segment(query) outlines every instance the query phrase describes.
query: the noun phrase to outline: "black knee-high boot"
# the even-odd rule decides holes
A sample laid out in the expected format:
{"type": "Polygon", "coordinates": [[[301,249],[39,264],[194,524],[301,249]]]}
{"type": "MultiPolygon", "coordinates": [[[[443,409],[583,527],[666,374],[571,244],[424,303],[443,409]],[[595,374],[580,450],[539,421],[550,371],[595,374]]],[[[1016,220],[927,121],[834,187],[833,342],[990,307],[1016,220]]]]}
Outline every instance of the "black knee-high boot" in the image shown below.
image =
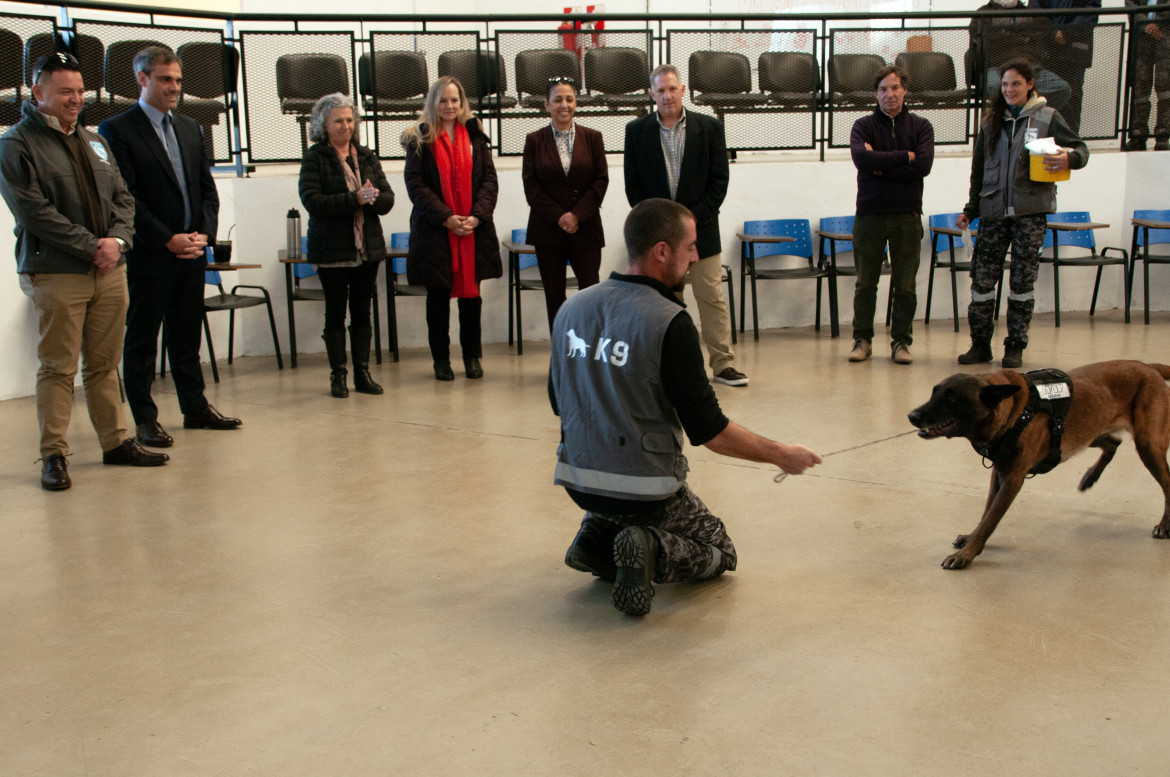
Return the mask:
{"type": "Polygon", "coordinates": [[[326,346],[327,354],[331,370],[331,395],[338,398],[347,397],[349,393],[346,383],[347,376],[346,363],[346,331],[342,330],[324,330],[322,337],[326,346]]]}
{"type": "Polygon", "coordinates": [[[370,347],[372,334],[372,329],[350,326],[351,353],[354,367],[354,380],[355,390],[362,393],[378,395],[383,394],[383,388],[373,380],[369,370],[370,347]]]}
{"type": "Polygon", "coordinates": [[[458,300],[460,331],[460,342],[466,374],[469,379],[483,378],[483,371],[479,361],[482,354],[481,335],[481,320],[482,300],[481,296],[472,298],[462,298],[458,300]]]}

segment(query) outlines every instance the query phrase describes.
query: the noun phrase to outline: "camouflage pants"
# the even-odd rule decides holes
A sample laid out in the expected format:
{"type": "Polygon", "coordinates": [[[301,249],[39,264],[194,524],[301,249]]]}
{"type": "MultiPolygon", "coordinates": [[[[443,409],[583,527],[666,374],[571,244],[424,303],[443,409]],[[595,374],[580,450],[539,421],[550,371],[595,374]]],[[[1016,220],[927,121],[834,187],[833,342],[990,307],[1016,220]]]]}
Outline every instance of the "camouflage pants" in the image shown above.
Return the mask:
{"type": "Polygon", "coordinates": [[[712,514],[696,495],[685,485],[655,513],[626,515],[586,512],[582,524],[602,522],[612,524],[613,536],[622,528],[629,526],[641,526],[653,532],[659,543],[654,582],[666,583],[709,578],[735,569],[737,561],[736,551],[721,520],[712,514]]]}
{"type": "Polygon", "coordinates": [[[994,311],[997,285],[1002,281],[1004,262],[1009,246],[1012,252],[1008,301],[1006,346],[1025,348],[1028,341],[1028,331],[1034,308],[1033,288],[1038,274],[1039,258],[1046,229],[1046,218],[1044,214],[994,219],[981,219],[972,263],[971,278],[971,302],[967,313],[973,341],[990,341],[994,331],[994,311]]]}

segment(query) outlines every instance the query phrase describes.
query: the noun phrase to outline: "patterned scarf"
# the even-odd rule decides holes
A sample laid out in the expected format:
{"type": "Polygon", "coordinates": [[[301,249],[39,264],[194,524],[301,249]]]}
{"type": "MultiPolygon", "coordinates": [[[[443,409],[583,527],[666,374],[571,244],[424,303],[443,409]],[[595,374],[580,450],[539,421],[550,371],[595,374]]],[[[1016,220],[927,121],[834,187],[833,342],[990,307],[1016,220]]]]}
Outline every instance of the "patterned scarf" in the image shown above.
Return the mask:
{"type": "MultiPolygon", "coordinates": [[[[356,172],[359,168],[356,147],[351,143],[349,147],[349,157],[352,161],[352,166],[347,163],[347,159],[338,152],[341,166],[348,190],[355,193],[361,186],[356,172]]],[[[360,260],[365,261],[364,240],[364,208],[359,205],[354,215],[353,222],[355,246],[360,260]]]]}
{"type": "MultiPolygon", "coordinates": [[[[434,154],[440,178],[443,201],[457,216],[469,216],[472,208],[472,151],[468,132],[464,124],[456,123],[454,143],[445,132],[440,132],[434,144],[434,154]]],[[[452,298],[479,297],[475,273],[475,243],[474,234],[460,237],[454,231],[448,231],[452,262],[452,298]]]]}

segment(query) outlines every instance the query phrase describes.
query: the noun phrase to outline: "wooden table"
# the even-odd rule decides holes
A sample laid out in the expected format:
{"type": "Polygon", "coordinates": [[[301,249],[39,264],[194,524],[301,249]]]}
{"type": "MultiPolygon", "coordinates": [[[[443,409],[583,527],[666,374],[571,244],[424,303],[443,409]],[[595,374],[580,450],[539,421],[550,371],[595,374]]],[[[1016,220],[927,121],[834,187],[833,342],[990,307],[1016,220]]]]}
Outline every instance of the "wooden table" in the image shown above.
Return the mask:
{"type": "MultiPolygon", "coordinates": [[[[515,342],[517,346],[517,354],[521,356],[523,352],[522,333],[522,316],[520,300],[521,285],[520,278],[520,257],[526,255],[534,256],[536,252],[534,246],[505,239],[502,244],[509,252],[508,266],[509,332],[509,347],[515,342]],[[515,319],[515,330],[513,330],[513,323],[515,319]],[[515,331],[515,340],[513,340],[513,331],[515,331]]],[[[539,285],[534,285],[530,288],[543,288],[539,285]]]]}
{"type": "MultiPolygon", "coordinates": [[[[1126,303],[1127,323],[1133,286],[1133,278],[1136,267],[1139,247],[1138,242],[1139,230],[1143,235],[1142,256],[1144,272],[1144,324],[1149,325],[1149,266],[1151,259],[1149,251],[1149,229],[1162,230],[1170,229],[1170,222],[1151,219],[1136,218],[1131,220],[1133,228],[1131,246],[1128,291],[1126,303]]],[[[1156,257],[1155,261],[1163,263],[1170,263],[1170,258],[1161,259],[1156,257]]]]}
{"type": "MultiPolygon", "coordinates": [[[[1079,232],[1098,229],[1109,228],[1109,224],[1090,222],[1065,222],[1047,221],[1047,229],[1053,232],[1052,244],[1053,250],[1054,280],[1054,304],[1055,326],[1060,327],[1059,280],[1058,232],[1079,232]]],[[[1125,278],[1128,286],[1128,273],[1129,269],[1127,266],[1125,278]]],[[[1129,322],[1128,311],[1125,321],[1129,322]]]]}
{"type": "Polygon", "coordinates": [[[247,269],[258,269],[263,266],[259,264],[233,263],[210,263],[205,266],[205,270],[210,271],[235,271],[247,269]]]}

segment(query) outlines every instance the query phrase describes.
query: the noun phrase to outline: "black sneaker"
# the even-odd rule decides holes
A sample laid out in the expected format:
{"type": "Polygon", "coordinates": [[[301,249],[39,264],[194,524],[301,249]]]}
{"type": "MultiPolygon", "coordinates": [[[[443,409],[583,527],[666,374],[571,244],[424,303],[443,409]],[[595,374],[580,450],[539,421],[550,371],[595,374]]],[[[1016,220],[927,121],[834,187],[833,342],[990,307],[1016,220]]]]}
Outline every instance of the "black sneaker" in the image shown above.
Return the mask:
{"type": "Polygon", "coordinates": [[[715,381],[729,386],[738,387],[747,386],[749,382],[748,378],[745,373],[740,372],[733,367],[727,367],[714,377],[715,381]]]}
{"type": "Polygon", "coordinates": [[[614,559],[616,567],[616,576],[612,599],[615,608],[628,615],[645,615],[650,612],[652,599],[654,595],[653,580],[659,543],[652,532],[643,527],[633,526],[620,531],[614,541],[614,559]]]}

